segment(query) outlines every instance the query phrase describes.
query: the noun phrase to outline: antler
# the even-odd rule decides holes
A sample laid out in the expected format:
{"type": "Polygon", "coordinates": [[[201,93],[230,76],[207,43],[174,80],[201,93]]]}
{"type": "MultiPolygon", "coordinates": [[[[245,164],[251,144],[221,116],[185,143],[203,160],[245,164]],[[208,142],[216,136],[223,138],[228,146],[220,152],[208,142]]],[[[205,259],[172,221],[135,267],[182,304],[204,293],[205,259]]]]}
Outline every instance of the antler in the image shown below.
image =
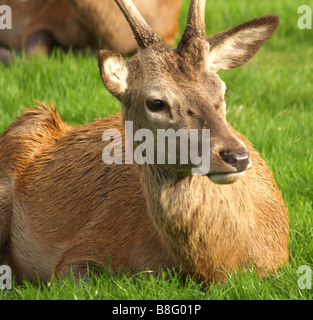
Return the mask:
{"type": "Polygon", "coordinates": [[[180,48],[184,46],[188,41],[189,39],[194,38],[206,39],[205,24],[205,6],[206,0],[191,0],[187,22],[187,24],[183,35],[178,46],[180,48]]]}
{"type": "Polygon", "coordinates": [[[159,43],[162,41],[160,36],[154,32],[141,15],[131,0],[115,0],[116,4],[117,4],[127,20],[133,32],[139,47],[146,48],[154,44],[159,43]]]}

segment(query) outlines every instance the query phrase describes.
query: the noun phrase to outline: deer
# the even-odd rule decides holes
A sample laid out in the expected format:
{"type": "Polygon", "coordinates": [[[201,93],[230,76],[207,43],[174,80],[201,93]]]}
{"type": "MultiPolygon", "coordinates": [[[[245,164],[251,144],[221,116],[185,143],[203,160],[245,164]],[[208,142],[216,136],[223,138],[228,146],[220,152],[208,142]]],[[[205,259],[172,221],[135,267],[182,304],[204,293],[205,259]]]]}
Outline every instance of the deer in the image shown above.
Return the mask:
{"type": "MultiPolygon", "coordinates": [[[[41,102],[18,117],[0,136],[0,251],[11,267],[17,281],[37,277],[41,280],[48,280],[53,272],[63,275],[74,274],[75,278],[86,276],[91,265],[97,273],[103,270],[133,274],[147,270],[158,273],[164,270],[181,268],[183,275],[193,277],[196,281],[209,284],[214,280],[221,281],[231,272],[254,269],[260,277],[267,277],[278,272],[289,261],[288,242],[289,224],[286,206],[269,167],[247,138],[233,128],[226,119],[225,84],[218,75],[217,71],[234,69],[246,63],[270,37],[278,27],[279,19],[277,15],[268,15],[253,19],[207,38],[205,27],[205,0],[191,0],[186,27],[176,48],[169,48],[143,18],[131,0],[114,0],[130,25],[139,47],[138,53],[126,61],[119,52],[103,49],[98,52],[98,63],[102,81],[107,90],[121,102],[123,112],[79,126],[69,126],[61,120],[54,104],[41,102]],[[105,164],[102,155],[105,147],[123,142],[122,152],[125,157],[125,121],[132,121],[134,132],[140,128],[150,129],[155,140],[159,128],[178,130],[206,129],[210,131],[210,165],[207,174],[190,174],[196,165],[190,162],[184,163],[140,163],[105,164]],[[103,140],[103,133],[112,129],[121,132],[120,139],[103,140]]],[[[140,142],[133,141],[133,151],[140,142]]]]}
{"type": "MultiPolygon", "coordinates": [[[[83,0],[79,1],[73,0],[0,0],[0,5],[7,5],[11,8],[13,25],[11,29],[0,30],[0,61],[6,64],[14,61],[14,55],[10,49],[20,50],[24,49],[27,56],[38,55],[49,55],[54,47],[60,47],[66,51],[70,49],[84,51],[89,47],[94,51],[99,49],[99,45],[118,51],[124,55],[130,54],[136,51],[138,47],[130,28],[113,0],[83,0]]],[[[145,0],[134,0],[134,2],[151,25],[163,38],[168,45],[174,45],[178,31],[178,15],[182,0],[151,0],[148,7],[145,0]]]]}

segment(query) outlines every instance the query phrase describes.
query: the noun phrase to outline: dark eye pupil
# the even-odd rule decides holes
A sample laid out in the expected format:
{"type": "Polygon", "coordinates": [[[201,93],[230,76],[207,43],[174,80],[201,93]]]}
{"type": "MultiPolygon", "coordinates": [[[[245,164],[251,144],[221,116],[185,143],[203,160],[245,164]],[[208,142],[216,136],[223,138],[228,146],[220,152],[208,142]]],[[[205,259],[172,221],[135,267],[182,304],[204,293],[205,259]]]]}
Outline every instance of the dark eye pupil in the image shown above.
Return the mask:
{"type": "Polygon", "coordinates": [[[146,104],[148,109],[152,111],[157,111],[161,110],[164,106],[164,102],[160,100],[154,100],[150,101],[147,101],[146,104]]]}

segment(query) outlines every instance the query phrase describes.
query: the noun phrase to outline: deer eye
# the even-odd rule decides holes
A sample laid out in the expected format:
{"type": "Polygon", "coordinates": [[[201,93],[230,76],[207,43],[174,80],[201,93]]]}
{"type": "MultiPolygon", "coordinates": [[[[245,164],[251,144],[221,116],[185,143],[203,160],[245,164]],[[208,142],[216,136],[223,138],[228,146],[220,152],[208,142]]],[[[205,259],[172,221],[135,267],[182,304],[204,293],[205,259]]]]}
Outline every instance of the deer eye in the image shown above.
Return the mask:
{"type": "Polygon", "coordinates": [[[146,105],[149,110],[153,112],[155,112],[163,110],[163,109],[165,105],[165,103],[161,100],[158,99],[154,100],[148,100],[146,101],[146,105]]]}

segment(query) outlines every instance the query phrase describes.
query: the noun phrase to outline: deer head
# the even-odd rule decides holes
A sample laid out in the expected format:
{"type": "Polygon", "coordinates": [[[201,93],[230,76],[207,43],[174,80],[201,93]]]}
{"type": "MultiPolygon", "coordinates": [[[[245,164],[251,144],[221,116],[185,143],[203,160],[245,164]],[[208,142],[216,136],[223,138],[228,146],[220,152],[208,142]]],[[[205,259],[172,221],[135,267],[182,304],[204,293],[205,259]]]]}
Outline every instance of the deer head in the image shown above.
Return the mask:
{"type": "MultiPolygon", "coordinates": [[[[123,120],[134,120],[134,129],[146,128],[155,133],[158,128],[178,130],[184,128],[188,133],[192,129],[210,129],[210,168],[207,176],[215,183],[230,183],[239,180],[251,166],[250,157],[243,142],[233,134],[226,118],[226,106],[225,99],[226,85],[216,73],[220,70],[227,70],[239,67],[251,58],[274,32],[278,25],[278,17],[273,15],[264,16],[244,23],[233,28],[206,38],[205,27],[205,0],[191,0],[186,29],[176,49],[169,49],[163,44],[161,39],[147,24],[130,0],[115,0],[129,23],[139,46],[138,54],[128,61],[124,61],[119,53],[103,50],[99,52],[99,66],[102,79],[108,90],[123,103],[123,120]]],[[[175,169],[178,176],[190,174],[190,164],[183,166],[177,165],[175,169]]]]}

